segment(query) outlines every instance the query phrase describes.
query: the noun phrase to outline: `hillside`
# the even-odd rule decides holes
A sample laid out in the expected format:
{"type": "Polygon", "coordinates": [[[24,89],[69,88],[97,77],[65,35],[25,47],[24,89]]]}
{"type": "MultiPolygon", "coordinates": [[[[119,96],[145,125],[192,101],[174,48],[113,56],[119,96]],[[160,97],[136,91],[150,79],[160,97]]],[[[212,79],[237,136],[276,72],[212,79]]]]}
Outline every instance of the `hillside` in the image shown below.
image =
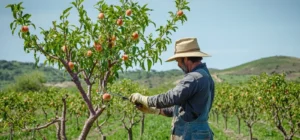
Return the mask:
{"type": "Polygon", "coordinates": [[[283,56],[273,56],[271,57],[263,58],[246,63],[238,66],[227,69],[226,69],[219,71],[218,72],[218,73],[235,74],[239,75],[252,74],[259,74],[263,72],[272,73],[280,73],[284,72],[291,73],[300,72],[300,58],[283,56]]]}
{"type": "MultiPolygon", "coordinates": [[[[216,82],[226,82],[233,83],[242,82],[248,79],[253,75],[257,75],[263,72],[272,73],[279,73],[286,72],[287,76],[287,79],[291,80],[300,81],[300,60],[299,58],[284,56],[273,56],[271,57],[263,58],[230,68],[226,69],[209,69],[213,76],[216,82]]],[[[64,84],[73,85],[70,81],[68,76],[65,75],[66,73],[50,67],[45,67],[41,65],[40,68],[35,68],[33,63],[26,63],[14,61],[10,61],[0,60],[0,88],[10,83],[14,82],[14,78],[19,75],[36,70],[45,73],[48,83],[57,83],[56,85],[64,84]]],[[[172,70],[164,71],[160,71],[152,70],[149,72],[143,71],[141,70],[129,71],[119,74],[120,79],[126,78],[131,79],[147,87],[152,88],[164,86],[168,85],[171,86],[178,82],[183,76],[183,72],[177,68],[172,70]]]]}
{"type": "Polygon", "coordinates": [[[267,74],[276,73],[283,73],[283,72],[287,74],[287,79],[292,80],[300,81],[300,58],[285,56],[271,56],[273,57],[268,57],[259,59],[230,68],[222,70],[216,71],[215,74],[220,78],[223,80],[227,81],[232,82],[232,80],[241,81],[248,79],[250,76],[254,75],[258,75],[264,72],[269,73],[267,74]]]}
{"type": "Polygon", "coordinates": [[[34,63],[21,62],[13,61],[0,60],[0,89],[6,85],[7,85],[14,82],[15,78],[23,74],[28,73],[35,71],[43,72],[46,77],[46,82],[55,82],[53,83],[60,82],[68,81],[71,79],[67,77],[69,76],[65,76],[65,73],[51,67],[47,67],[40,65],[39,68],[35,68],[34,63]]]}

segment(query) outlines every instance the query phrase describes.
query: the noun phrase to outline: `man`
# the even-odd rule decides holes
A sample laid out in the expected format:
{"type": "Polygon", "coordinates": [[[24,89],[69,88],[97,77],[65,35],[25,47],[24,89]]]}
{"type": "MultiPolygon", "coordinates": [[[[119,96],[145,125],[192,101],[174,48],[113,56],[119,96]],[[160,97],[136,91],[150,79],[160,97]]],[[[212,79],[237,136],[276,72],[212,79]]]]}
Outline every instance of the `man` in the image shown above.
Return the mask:
{"type": "Polygon", "coordinates": [[[184,78],[178,83],[176,87],[163,94],[159,94],[154,96],[144,96],[138,93],[133,93],[130,97],[130,101],[134,103],[139,103],[143,105],[137,109],[145,113],[152,114],[158,114],[163,115],[169,117],[173,117],[172,126],[172,134],[171,139],[178,140],[205,139],[213,139],[213,134],[209,126],[208,121],[208,117],[214,98],[214,82],[206,66],[206,64],[201,62],[202,57],[207,57],[209,55],[201,51],[196,38],[184,38],[179,40],[175,44],[175,52],[174,56],[170,57],[167,61],[168,62],[176,60],[179,66],[185,74],[184,78]]]}

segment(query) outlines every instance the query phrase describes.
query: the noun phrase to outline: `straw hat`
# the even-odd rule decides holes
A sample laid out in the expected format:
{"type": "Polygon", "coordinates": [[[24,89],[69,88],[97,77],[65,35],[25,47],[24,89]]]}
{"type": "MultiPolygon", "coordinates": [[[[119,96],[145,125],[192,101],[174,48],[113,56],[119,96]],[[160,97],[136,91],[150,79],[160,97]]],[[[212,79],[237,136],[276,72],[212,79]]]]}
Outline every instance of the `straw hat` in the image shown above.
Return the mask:
{"type": "Polygon", "coordinates": [[[207,57],[211,56],[201,51],[196,38],[182,38],[184,39],[177,40],[175,44],[175,51],[173,56],[166,60],[166,62],[174,61],[176,58],[185,57],[207,57]]]}

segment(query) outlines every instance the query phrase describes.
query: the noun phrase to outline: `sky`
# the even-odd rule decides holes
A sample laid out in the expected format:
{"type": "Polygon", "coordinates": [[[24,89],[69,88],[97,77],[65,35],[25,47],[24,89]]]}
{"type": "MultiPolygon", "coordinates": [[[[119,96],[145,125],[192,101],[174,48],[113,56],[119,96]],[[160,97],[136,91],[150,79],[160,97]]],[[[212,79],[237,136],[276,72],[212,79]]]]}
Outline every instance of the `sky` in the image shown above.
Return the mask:
{"type": "MultiPolygon", "coordinates": [[[[184,11],[188,19],[188,21],[182,25],[178,24],[179,29],[171,35],[172,42],[168,47],[167,51],[162,53],[160,57],[163,60],[163,64],[157,63],[151,68],[159,71],[173,69],[178,69],[177,63],[173,62],[164,62],[166,60],[174,54],[174,46],[177,39],[188,37],[193,37],[197,38],[201,51],[210,54],[212,57],[205,57],[203,60],[209,68],[225,69],[258,59],[271,56],[282,55],[296,57],[300,58],[300,0],[188,0],[191,11],[184,11]]],[[[23,45],[23,41],[16,35],[12,35],[9,26],[13,19],[10,9],[4,7],[8,4],[21,2],[19,0],[0,0],[0,30],[0,60],[14,60],[24,62],[34,62],[33,54],[24,52],[23,45]]],[[[25,8],[25,12],[32,14],[31,21],[38,27],[49,28],[54,20],[59,20],[59,17],[63,10],[70,6],[71,0],[27,0],[22,3],[25,8]]],[[[159,25],[164,25],[168,16],[168,11],[172,11],[176,12],[174,0],[139,0],[138,2],[142,4],[148,3],[148,7],[154,10],[150,14],[150,18],[159,25]]],[[[84,3],[88,14],[96,19],[98,12],[93,6],[97,1],[87,0],[84,3]]],[[[72,22],[77,22],[77,15],[71,15],[69,19],[72,22]]],[[[119,0],[107,0],[107,3],[116,4],[119,0]]],[[[153,28],[149,28],[147,32],[153,32],[153,28]]],[[[41,57],[41,64],[43,61],[43,57],[41,57]]]]}

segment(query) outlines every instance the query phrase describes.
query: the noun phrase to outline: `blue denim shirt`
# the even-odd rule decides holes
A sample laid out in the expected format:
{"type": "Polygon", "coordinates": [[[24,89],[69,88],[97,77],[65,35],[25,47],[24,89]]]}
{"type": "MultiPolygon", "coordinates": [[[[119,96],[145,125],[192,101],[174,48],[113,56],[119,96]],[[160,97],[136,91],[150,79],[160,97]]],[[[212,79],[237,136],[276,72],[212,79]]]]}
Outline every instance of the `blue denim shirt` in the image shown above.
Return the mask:
{"type": "Polygon", "coordinates": [[[174,105],[179,105],[179,115],[183,120],[188,122],[196,119],[202,114],[207,113],[205,108],[207,107],[206,104],[208,101],[208,94],[211,94],[209,110],[210,110],[212,104],[214,99],[215,87],[214,82],[206,66],[206,63],[202,63],[197,66],[190,72],[186,74],[182,80],[176,85],[176,87],[170,90],[165,93],[152,96],[148,97],[148,106],[153,107],[161,108],[166,115],[173,118],[174,112],[174,105]],[[208,75],[196,74],[198,75],[192,73],[200,69],[204,70],[208,75]]]}

